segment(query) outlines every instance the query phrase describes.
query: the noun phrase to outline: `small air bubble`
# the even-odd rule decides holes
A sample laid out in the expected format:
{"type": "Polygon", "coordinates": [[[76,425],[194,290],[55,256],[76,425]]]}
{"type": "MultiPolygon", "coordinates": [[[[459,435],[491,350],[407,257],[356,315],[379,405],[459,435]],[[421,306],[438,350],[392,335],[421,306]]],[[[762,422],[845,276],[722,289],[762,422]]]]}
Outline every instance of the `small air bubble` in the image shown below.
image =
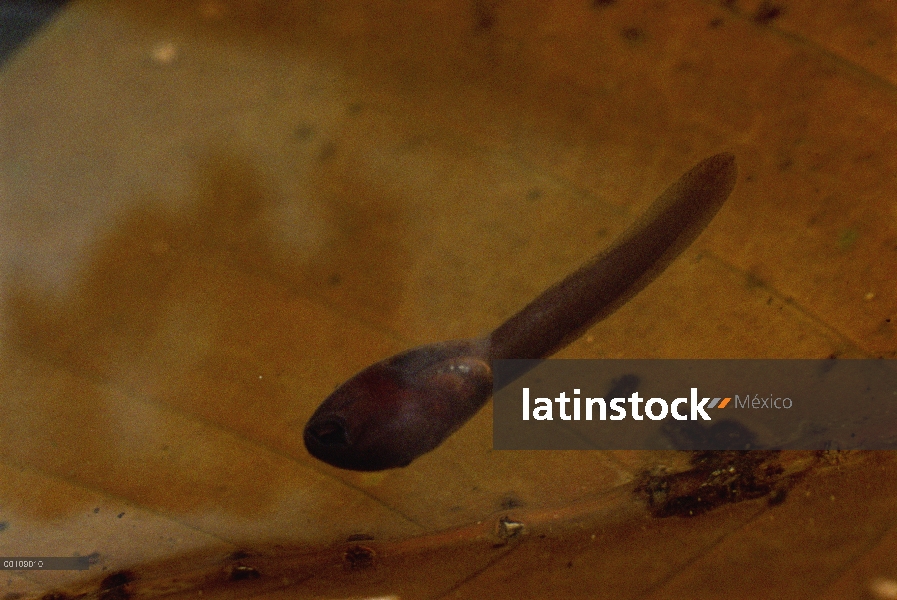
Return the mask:
{"type": "Polygon", "coordinates": [[[154,62],[161,65],[169,65],[176,61],[179,55],[179,50],[177,45],[169,41],[161,42],[154,45],[151,51],[151,56],[154,62]]]}

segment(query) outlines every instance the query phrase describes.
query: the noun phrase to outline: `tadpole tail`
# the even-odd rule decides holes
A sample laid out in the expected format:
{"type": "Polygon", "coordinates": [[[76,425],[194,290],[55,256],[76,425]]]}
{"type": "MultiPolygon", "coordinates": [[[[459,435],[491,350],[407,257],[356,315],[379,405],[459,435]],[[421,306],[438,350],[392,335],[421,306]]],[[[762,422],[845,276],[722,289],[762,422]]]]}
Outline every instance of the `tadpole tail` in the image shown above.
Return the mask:
{"type": "Polygon", "coordinates": [[[576,339],[590,326],[612,314],[664,271],[678,255],[690,245],[706,227],[729,196],[736,182],[737,170],[734,156],[729,153],[721,153],[705,159],[673,183],[650,207],[642,217],[619,237],[610,248],[600,253],[566,278],[550,288],[492,332],[490,336],[490,359],[536,359],[550,356],[576,339]]]}

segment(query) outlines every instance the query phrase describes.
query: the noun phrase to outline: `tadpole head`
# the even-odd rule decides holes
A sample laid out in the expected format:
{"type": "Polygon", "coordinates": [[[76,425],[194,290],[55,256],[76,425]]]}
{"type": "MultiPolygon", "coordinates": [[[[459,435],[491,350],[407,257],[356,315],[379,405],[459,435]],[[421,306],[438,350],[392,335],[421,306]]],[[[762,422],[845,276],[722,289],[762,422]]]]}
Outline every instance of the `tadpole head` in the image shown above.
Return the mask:
{"type": "Polygon", "coordinates": [[[492,372],[475,341],[464,341],[434,344],[410,350],[366,368],[347,381],[323,401],[307,423],[304,432],[304,443],[310,454],[322,461],[339,468],[362,471],[374,471],[405,466],[419,456],[435,448],[476,413],[492,394],[492,372]]]}

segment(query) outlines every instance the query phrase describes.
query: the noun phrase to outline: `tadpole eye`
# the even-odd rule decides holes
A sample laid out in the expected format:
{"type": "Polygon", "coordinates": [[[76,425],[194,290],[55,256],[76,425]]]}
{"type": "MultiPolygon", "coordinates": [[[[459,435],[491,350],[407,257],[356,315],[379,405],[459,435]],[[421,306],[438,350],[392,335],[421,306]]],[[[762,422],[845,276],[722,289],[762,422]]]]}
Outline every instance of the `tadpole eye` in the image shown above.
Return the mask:
{"type": "Polygon", "coordinates": [[[344,423],[341,419],[330,417],[309,424],[305,433],[306,443],[311,440],[324,447],[344,447],[348,446],[350,442],[348,432],[344,423]]]}

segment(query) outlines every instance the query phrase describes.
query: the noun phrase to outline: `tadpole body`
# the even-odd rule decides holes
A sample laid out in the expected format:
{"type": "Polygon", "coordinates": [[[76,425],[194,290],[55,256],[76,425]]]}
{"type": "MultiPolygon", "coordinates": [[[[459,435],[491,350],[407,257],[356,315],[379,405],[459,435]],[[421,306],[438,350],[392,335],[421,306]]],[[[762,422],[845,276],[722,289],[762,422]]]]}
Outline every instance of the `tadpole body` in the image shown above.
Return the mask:
{"type": "Polygon", "coordinates": [[[492,392],[491,360],[515,358],[526,359],[547,358],[582,335],[589,327],[613,313],[659,275],[701,233],[731,193],[737,174],[734,155],[725,152],[703,160],[674,183],[649,207],[645,214],[610,246],[560,282],[552,286],[484,338],[440,342],[414,348],[371,365],[352,377],[323,401],[305,426],[304,439],[307,450],[315,457],[336,467],[361,471],[374,471],[404,466],[440,445],[445,439],[464,424],[490,399],[492,392]]]}

